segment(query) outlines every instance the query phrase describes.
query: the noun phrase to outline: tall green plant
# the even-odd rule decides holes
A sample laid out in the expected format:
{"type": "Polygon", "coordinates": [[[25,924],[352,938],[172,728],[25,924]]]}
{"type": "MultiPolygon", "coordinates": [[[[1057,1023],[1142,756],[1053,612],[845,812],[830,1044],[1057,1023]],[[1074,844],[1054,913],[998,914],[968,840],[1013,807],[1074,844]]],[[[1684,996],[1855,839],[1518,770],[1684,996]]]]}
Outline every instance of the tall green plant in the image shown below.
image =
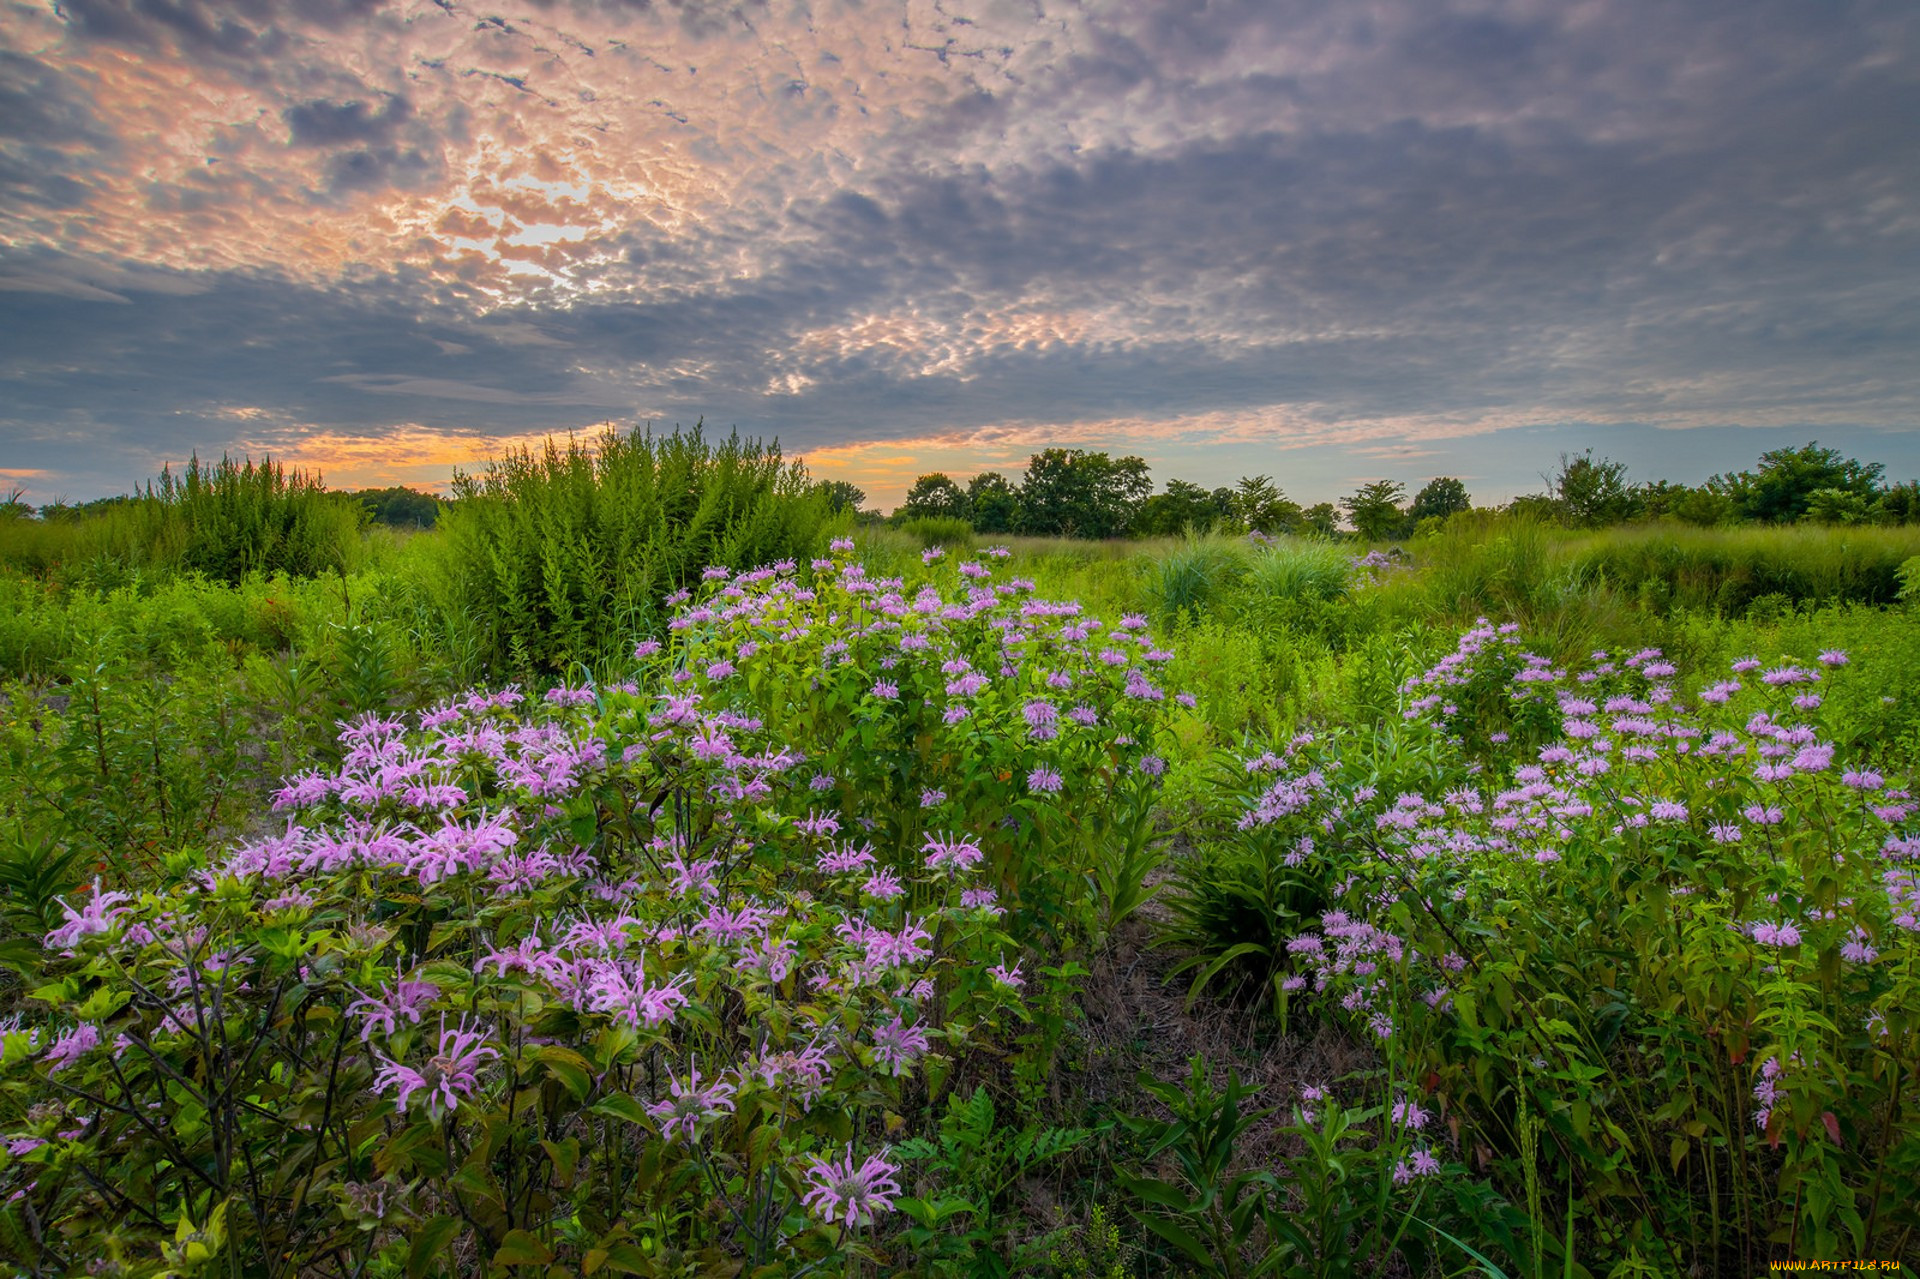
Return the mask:
{"type": "Polygon", "coordinates": [[[777,444],[732,436],[722,445],[708,442],[697,425],[690,433],[607,432],[592,443],[549,441],[542,451],[512,450],[477,475],[456,475],[453,502],[440,518],[445,544],[437,590],[442,613],[477,625],[489,666],[559,674],[577,662],[608,669],[662,619],[662,597],[697,580],[703,568],[799,557],[813,549],[828,514],[825,498],[810,489],[803,467],[784,461],[777,444]]]}

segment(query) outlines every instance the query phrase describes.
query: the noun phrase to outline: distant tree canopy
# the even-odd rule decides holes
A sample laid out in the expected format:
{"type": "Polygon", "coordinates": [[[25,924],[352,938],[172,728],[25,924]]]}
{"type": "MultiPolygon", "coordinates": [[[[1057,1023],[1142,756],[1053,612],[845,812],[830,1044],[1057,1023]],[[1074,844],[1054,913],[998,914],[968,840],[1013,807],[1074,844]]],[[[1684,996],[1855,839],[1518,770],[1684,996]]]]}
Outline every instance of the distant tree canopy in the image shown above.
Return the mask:
{"type": "Polygon", "coordinates": [[[904,519],[939,518],[965,520],[970,516],[970,504],[966,490],[943,473],[931,473],[918,478],[908,492],[900,512],[904,519]]]}
{"type": "MultiPolygon", "coordinates": [[[[1449,475],[1430,478],[1408,499],[1405,481],[1386,479],[1371,482],[1340,501],[1303,506],[1289,498],[1272,475],[1254,475],[1215,489],[1174,477],[1156,494],[1144,459],[1054,447],[1034,454],[1018,483],[993,470],[964,480],[935,472],[918,477],[893,520],[937,518],[968,521],[977,532],[1089,538],[1179,536],[1191,531],[1338,536],[1342,516],[1358,536],[1371,540],[1400,539],[1429,531],[1474,507],[1465,481],[1449,475]]],[[[1764,453],[1753,470],[1717,475],[1697,487],[1668,481],[1634,484],[1625,464],[1589,451],[1561,455],[1557,469],[1542,475],[1548,491],[1515,498],[1506,509],[1579,529],[1638,520],[1670,520],[1704,526],[1739,522],[1920,523],[1920,483],[1884,485],[1882,466],[1844,457],[1836,450],[1810,445],[1764,453]]],[[[846,484],[856,502],[864,495],[846,484]]]]}
{"type": "Polygon", "coordinates": [[[1817,512],[1857,511],[1862,519],[1875,499],[1884,467],[1878,463],[1863,463],[1812,442],[1798,449],[1777,449],[1762,454],[1756,470],[1716,476],[1708,483],[1726,494],[1740,516],[1761,523],[1787,523],[1810,517],[1821,518],[1817,512]],[[1816,494],[1828,494],[1816,502],[1816,494]]]}
{"type": "Polygon", "coordinates": [[[435,495],[404,487],[365,489],[350,494],[367,512],[371,522],[396,527],[431,528],[436,524],[442,502],[435,495]]]}
{"type": "Polygon", "coordinates": [[[1015,531],[1019,518],[1020,500],[1018,491],[999,472],[984,472],[973,477],[966,488],[971,521],[978,532],[990,534],[1003,534],[1015,531]]]}
{"type": "Polygon", "coordinates": [[[1368,540],[1384,540],[1397,534],[1404,522],[1404,514],[1399,505],[1405,495],[1405,485],[1399,481],[1379,480],[1367,484],[1343,501],[1342,506],[1358,535],[1368,540]]]}
{"type": "Polygon", "coordinates": [[[1415,524],[1430,518],[1443,519],[1471,509],[1471,499],[1465,485],[1460,479],[1451,477],[1435,477],[1416,494],[1408,511],[1408,519],[1415,524]]]}
{"type": "Polygon", "coordinates": [[[814,486],[815,491],[825,499],[830,511],[836,514],[849,510],[859,512],[866,499],[866,492],[848,481],[819,481],[814,486]]]}

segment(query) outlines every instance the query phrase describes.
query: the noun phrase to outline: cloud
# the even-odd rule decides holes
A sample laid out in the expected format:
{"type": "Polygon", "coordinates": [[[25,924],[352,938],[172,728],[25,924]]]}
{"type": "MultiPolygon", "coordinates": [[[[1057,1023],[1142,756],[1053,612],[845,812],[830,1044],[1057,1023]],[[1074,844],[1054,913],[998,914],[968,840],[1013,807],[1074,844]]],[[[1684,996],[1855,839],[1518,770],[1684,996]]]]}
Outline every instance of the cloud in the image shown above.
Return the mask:
{"type": "Polygon", "coordinates": [[[1840,432],[1897,445],[1920,409],[1920,161],[1906,122],[1920,116],[1920,16],[1904,3],[1549,3],[1545,0],[1278,0],[1047,7],[981,0],[901,7],[777,0],[751,6],[519,0],[499,9],[387,2],[72,0],[56,9],[0,7],[0,447],[62,474],[135,475],[151,460],[240,441],[234,406],[259,408],[316,439],[373,439],[385,431],[509,438],[607,420],[708,421],[779,436],[793,450],[890,472],[923,456],[1004,466],[1045,442],[1111,443],[1191,466],[1205,448],[1255,469],[1279,452],[1338,485],[1359,455],[1422,465],[1487,438],[1639,437],[1661,429],[1840,432]]]}

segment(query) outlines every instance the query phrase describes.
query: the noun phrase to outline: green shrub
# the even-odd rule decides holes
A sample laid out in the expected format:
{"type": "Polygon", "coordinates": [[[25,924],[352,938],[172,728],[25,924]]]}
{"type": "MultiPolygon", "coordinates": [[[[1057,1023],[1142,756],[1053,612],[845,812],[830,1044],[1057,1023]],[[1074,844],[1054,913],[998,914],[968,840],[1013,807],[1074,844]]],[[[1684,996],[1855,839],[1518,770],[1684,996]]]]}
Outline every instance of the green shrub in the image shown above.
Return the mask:
{"type": "Polygon", "coordinates": [[[607,431],[592,444],[548,442],[543,451],[517,450],[488,465],[483,474],[456,476],[453,500],[440,515],[441,552],[426,591],[440,617],[478,642],[487,670],[560,673],[579,662],[602,669],[618,663],[634,643],[660,623],[664,595],[692,584],[708,565],[741,565],[804,556],[816,548],[827,516],[825,499],[809,489],[803,467],[784,462],[776,444],[733,437],[720,446],[709,443],[697,428],[665,436],[607,431]]]}

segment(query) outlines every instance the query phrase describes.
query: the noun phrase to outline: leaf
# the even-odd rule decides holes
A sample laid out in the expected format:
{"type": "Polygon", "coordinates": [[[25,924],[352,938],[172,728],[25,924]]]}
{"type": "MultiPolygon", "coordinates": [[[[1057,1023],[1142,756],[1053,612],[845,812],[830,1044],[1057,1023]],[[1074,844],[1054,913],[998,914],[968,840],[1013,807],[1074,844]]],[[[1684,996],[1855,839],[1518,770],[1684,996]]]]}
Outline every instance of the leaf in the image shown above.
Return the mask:
{"type": "Polygon", "coordinates": [[[1213,1261],[1203,1244],[1188,1231],[1170,1221],[1158,1216],[1140,1213],[1136,1211],[1134,1215],[1149,1229],[1179,1248],[1201,1266],[1211,1268],[1213,1261]]]}
{"type": "Polygon", "coordinates": [[[493,1265],[500,1266],[544,1265],[553,1260],[553,1252],[535,1236],[524,1230],[517,1229],[508,1232],[493,1259],[493,1265]]]}
{"type": "Polygon", "coordinates": [[[577,1101],[584,1100],[594,1087],[591,1063],[583,1055],[572,1049],[557,1045],[547,1045],[539,1049],[538,1058],[551,1074],[562,1083],[577,1101]]]}
{"type": "Polygon", "coordinates": [[[441,1215],[431,1219],[418,1229],[409,1248],[406,1272],[408,1279],[423,1279],[436,1257],[443,1253],[457,1232],[459,1224],[453,1216],[441,1215]]]}
{"type": "Polygon", "coordinates": [[[623,1275],[645,1275],[647,1271],[647,1254],[637,1244],[623,1243],[614,1243],[596,1248],[589,1248],[583,1268],[590,1275],[602,1269],[611,1269],[623,1275]]]}
{"type": "Polygon", "coordinates": [[[579,1138],[570,1137],[561,1143],[543,1139],[540,1144],[548,1154],[554,1165],[558,1181],[563,1185],[571,1185],[581,1150],[579,1138]]]}
{"type": "Polygon", "coordinates": [[[1156,1179],[1138,1179],[1119,1173],[1119,1180],[1129,1192],[1146,1201],[1168,1207],[1182,1213],[1192,1211],[1194,1204],[1172,1184],[1156,1179]]]}
{"type": "Polygon", "coordinates": [[[645,1110],[637,1100],[629,1094],[617,1093],[608,1096],[588,1109],[588,1113],[623,1120],[634,1124],[647,1125],[649,1120],[645,1110]]]}
{"type": "Polygon", "coordinates": [[[1823,1111],[1820,1117],[1830,1137],[1836,1146],[1844,1148],[1839,1122],[1835,1114],[1831,1111],[1823,1111]]]}

